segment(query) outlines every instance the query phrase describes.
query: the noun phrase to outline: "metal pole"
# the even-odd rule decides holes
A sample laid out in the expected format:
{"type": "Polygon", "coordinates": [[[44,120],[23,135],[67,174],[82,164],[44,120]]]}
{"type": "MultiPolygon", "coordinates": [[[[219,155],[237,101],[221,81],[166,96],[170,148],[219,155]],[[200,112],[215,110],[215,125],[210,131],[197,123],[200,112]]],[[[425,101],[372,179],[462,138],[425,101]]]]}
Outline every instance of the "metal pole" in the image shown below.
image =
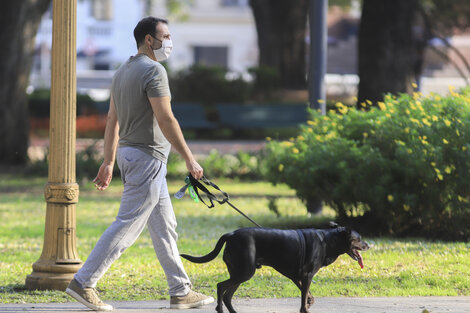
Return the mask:
{"type": "MultiPolygon", "coordinates": [[[[310,46],[309,59],[309,73],[308,77],[309,99],[309,104],[312,109],[320,110],[323,116],[326,114],[326,103],[325,80],[327,56],[327,18],[328,0],[310,0],[309,7],[310,46]]],[[[306,204],[309,212],[319,213],[322,209],[322,202],[318,199],[309,199],[306,204]]]]}
{"type": "Polygon", "coordinates": [[[328,0],[310,0],[309,11],[310,41],[309,68],[308,84],[309,88],[309,99],[310,107],[316,109],[321,109],[322,114],[326,114],[325,76],[326,72],[327,52],[327,16],[328,0]]]}
{"type": "Polygon", "coordinates": [[[75,210],[79,191],[75,171],[76,101],[76,0],[53,0],[52,68],[51,77],[51,98],[49,171],[48,182],[45,187],[46,215],[43,250],[39,260],[33,264],[33,271],[26,279],[26,288],[30,290],[35,289],[47,289],[64,290],[82,264],[76,249],[75,210]]]}

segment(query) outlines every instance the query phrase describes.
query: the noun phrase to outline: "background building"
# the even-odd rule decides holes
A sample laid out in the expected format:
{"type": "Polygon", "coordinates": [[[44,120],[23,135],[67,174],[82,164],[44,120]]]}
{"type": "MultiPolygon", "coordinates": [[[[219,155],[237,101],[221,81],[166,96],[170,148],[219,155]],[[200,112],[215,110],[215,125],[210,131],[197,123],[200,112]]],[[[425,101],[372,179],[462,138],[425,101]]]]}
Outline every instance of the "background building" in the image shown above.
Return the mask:
{"type": "MultiPolygon", "coordinates": [[[[167,0],[79,0],[77,6],[77,87],[79,91],[85,91],[99,98],[106,98],[114,70],[130,56],[135,54],[136,48],[132,33],[137,22],[144,16],[152,15],[169,19],[174,45],[173,53],[167,62],[170,70],[177,71],[194,64],[217,65],[229,71],[240,73],[246,72],[247,68],[257,65],[258,51],[256,27],[252,12],[247,0],[203,0],[181,1],[178,8],[168,9],[167,0]]],[[[326,84],[328,96],[349,97],[357,92],[357,38],[360,19],[360,7],[358,1],[353,1],[351,9],[347,11],[337,7],[330,8],[328,14],[328,47],[326,84]]],[[[441,50],[455,63],[464,68],[462,61],[438,40],[431,40],[432,47],[427,48],[421,86],[423,91],[447,92],[447,85],[462,86],[465,82],[452,64],[436,54],[435,49],[441,50]]],[[[52,6],[43,18],[36,41],[37,48],[31,78],[31,88],[48,88],[50,84],[50,56],[52,36],[52,6]]],[[[449,40],[466,58],[470,60],[470,34],[458,33],[449,40]]]]}
{"type": "MultiPolygon", "coordinates": [[[[140,0],[78,0],[77,11],[77,89],[108,88],[113,71],[130,56],[136,54],[136,48],[133,32],[134,27],[143,16],[151,15],[170,19],[170,29],[174,43],[174,52],[167,62],[171,70],[179,70],[193,64],[218,65],[230,71],[242,72],[257,63],[257,40],[253,16],[247,0],[196,0],[174,12],[170,12],[167,8],[165,0],[146,1],[140,0]]],[[[52,6],[44,16],[37,37],[37,49],[30,83],[35,87],[48,87],[50,83],[50,56],[52,36],[52,6]]]]}

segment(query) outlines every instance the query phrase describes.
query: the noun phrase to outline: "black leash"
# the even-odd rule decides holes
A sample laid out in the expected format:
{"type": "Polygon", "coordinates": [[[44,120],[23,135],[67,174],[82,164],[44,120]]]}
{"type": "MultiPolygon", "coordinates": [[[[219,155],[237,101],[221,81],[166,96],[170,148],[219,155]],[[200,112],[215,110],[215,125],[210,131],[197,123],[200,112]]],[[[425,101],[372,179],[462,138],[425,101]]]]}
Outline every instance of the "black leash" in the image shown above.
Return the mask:
{"type": "Polygon", "coordinates": [[[195,199],[197,197],[198,201],[199,200],[209,208],[213,208],[215,206],[214,202],[221,204],[227,203],[240,214],[251,222],[258,227],[262,228],[261,226],[236,207],[229,201],[229,196],[226,192],[222,191],[219,187],[204,176],[200,179],[207,185],[217,190],[221,193],[222,197],[220,199],[212,193],[202,184],[190,174],[185,180],[186,185],[181,188],[175,195],[176,198],[181,198],[184,194],[185,190],[189,188],[190,195],[195,199]],[[205,193],[210,202],[209,206],[200,195],[199,191],[205,193]],[[191,195],[193,189],[195,195],[191,195]]]}

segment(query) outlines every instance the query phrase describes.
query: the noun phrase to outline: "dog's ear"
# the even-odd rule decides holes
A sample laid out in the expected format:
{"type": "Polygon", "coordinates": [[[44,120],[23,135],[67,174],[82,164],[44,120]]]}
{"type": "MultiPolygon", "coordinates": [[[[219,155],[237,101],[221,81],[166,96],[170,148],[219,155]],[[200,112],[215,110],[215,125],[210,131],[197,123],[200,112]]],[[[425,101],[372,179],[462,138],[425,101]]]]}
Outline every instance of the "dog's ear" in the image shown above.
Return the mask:
{"type": "Polygon", "coordinates": [[[337,228],[340,226],[338,224],[332,221],[330,221],[329,224],[330,228],[337,228]]]}

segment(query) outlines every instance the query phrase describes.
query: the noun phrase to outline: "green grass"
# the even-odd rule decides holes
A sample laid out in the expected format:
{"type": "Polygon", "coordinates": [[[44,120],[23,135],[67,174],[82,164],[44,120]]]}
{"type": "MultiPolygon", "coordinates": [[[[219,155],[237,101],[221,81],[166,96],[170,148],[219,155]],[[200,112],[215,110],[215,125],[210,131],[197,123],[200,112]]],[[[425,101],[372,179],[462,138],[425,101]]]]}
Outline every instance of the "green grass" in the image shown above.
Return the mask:
{"type": "MultiPolygon", "coordinates": [[[[353,296],[470,295],[470,244],[459,242],[432,242],[421,239],[364,238],[373,246],[368,252],[363,253],[365,267],[362,271],[358,265],[346,255],[341,256],[334,264],[320,270],[311,289],[314,296],[353,296]]],[[[0,303],[37,302],[62,302],[71,300],[63,293],[56,291],[24,291],[24,280],[32,270],[31,265],[39,258],[42,248],[46,204],[43,197],[44,178],[24,178],[0,174],[0,303]]],[[[216,180],[217,184],[232,196],[232,202],[260,224],[270,227],[284,227],[318,225],[334,218],[334,213],[326,207],[322,216],[307,216],[304,206],[285,185],[272,186],[268,183],[260,182],[251,183],[228,180],[216,180]],[[282,216],[278,218],[267,209],[270,196],[281,196],[275,201],[282,216]]],[[[147,300],[167,298],[167,286],[164,274],[155,256],[149,234],[146,229],[137,241],[111,268],[98,285],[103,299],[122,300],[147,300]]],[[[187,197],[173,202],[178,221],[179,247],[181,253],[201,255],[210,251],[219,237],[224,233],[251,224],[227,205],[209,209],[201,204],[196,204],[187,197]]],[[[79,257],[84,261],[102,233],[112,222],[119,207],[120,194],[122,189],[119,179],[115,179],[107,191],[101,192],[94,190],[92,184],[88,183],[80,187],[80,198],[77,208],[77,236],[79,257]]],[[[235,294],[239,297],[299,297],[299,292],[293,283],[270,268],[264,266],[251,280],[243,284],[235,294]]],[[[216,283],[229,278],[220,255],[215,261],[204,264],[195,264],[183,261],[196,289],[205,293],[215,295],[216,283]]],[[[183,181],[170,181],[170,192],[174,194],[182,185],[183,181]]]]}

